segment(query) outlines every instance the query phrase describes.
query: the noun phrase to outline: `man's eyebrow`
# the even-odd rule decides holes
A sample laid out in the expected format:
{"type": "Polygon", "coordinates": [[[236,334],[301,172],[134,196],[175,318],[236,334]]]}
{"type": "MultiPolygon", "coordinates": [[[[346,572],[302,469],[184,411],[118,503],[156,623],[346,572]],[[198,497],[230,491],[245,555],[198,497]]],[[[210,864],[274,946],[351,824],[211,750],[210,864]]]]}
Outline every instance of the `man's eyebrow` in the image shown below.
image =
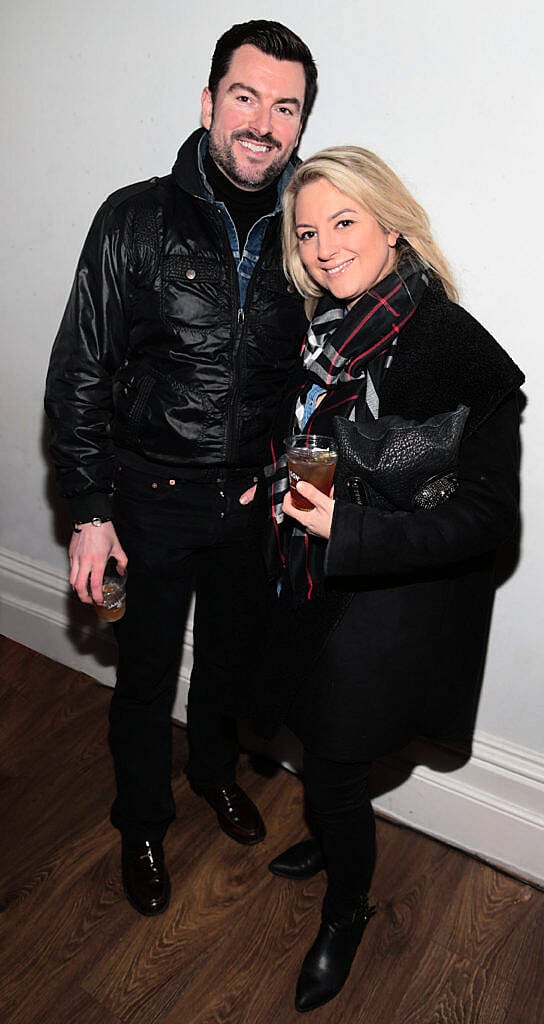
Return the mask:
{"type": "MultiPolygon", "coordinates": [[[[241,82],[234,82],[228,88],[227,92],[230,93],[240,90],[242,90],[249,93],[259,99],[259,92],[254,88],[241,82]]],[[[289,104],[295,106],[297,110],[300,110],[301,106],[300,100],[296,97],[287,97],[283,98],[274,99],[274,104],[289,104]]]]}

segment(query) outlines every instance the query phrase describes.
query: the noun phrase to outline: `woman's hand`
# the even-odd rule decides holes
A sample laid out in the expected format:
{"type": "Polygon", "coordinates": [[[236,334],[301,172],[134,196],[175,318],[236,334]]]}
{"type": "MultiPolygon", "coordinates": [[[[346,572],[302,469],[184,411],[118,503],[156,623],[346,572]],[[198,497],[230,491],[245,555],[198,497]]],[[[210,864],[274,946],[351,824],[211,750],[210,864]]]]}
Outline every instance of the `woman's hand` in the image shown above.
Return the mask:
{"type": "Polygon", "coordinates": [[[330,537],[334,507],[333,490],[331,489],[330,495],[325,495],[311,484],[301,480],[297,484],[297,491],[315,506],[309,511],[300,510],[294,507],[289,491],[283,501],[283,511],[298,521],[311,534],[326,539],[330,537]]]}

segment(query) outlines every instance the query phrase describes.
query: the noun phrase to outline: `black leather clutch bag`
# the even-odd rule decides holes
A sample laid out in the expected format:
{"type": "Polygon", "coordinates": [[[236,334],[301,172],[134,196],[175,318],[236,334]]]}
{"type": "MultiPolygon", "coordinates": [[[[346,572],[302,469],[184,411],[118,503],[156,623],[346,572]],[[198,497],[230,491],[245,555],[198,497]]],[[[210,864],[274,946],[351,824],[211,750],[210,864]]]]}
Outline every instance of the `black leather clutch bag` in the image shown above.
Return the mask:
{"type": "Polygon", "coordinates": [[[448,500],[458,487],[456,471],[460,442],[469,410],[466,406],[459,405],[456,410],[436,415],[422,423],[395,416],[387,416],[361,425],[339,417],[334,417],[334,432],[339,448],[339,458],[335,478],[335,496],[380,509],[413,511],[432,508],[448,500]]]}

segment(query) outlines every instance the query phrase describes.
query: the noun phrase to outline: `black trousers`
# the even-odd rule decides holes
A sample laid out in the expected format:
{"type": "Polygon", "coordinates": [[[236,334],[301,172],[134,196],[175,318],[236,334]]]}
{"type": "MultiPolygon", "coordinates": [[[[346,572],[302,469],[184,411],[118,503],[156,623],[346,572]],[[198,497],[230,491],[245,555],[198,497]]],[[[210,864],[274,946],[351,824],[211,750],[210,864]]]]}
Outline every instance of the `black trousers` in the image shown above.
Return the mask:
{"type": "Polygon", "coordinates": [[[251,508],[239,505],[239,495],[252,484],[253,475],[234,474],[221,477],[214,471],[193,474],[193,479],[163,479],[122,467],[117,473],[114,501],[114,524],[128,557],[127,611],[116,627],[119,650],[117,680],[110,708],[110,739],[115,767],[117,794],[111,813],[112,823],[130,838],[162,839],[175,814],[171,785],[171,712],[175,695],[185,623],[190,597],[195,588],[194,661],[188,700],[189,761],[186,771],[194,790],[234,782],[238,752],[236,718],[251,701],[251,672],[265,592],[264,571],[257,541],[251,528],[251,508]]]}
{"type": "Polygon", "coordinates": [[[304,785],[311,825],[322,846],[327,870],[328,884],[323,904],[323,916],[328,922],[349,920],[357,907],[360,897],[368,892],[375,860],[375,819],[370,799],[368,782],[371,763],[353,763],[337,762],[311,753],[304,749],[304,785]]]}

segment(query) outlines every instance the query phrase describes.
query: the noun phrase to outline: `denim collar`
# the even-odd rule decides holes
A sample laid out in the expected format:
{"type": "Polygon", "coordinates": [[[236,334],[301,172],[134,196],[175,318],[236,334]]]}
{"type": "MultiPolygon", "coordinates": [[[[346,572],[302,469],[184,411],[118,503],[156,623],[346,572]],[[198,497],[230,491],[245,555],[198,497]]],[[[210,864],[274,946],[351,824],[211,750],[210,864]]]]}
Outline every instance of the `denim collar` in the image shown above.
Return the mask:
{"type": "Polygon", "coordinates": [[[207,152],[209,135],[206,130],[199,141],[197,153],[198,167],[203,189],[203,196],[218,209],[222,217],[228,235],[229,243],[236,266],[239,286],[239,304],[242,309],[244,305],[250,280],[260,255],[266,229],[271,218],[280,213],[283,194],[294,172],[295,166],[289,161],[278,181],[277,190],[277,200],[274,210],[260,218],[252,227],[248,234],[242,253],[234,223],[224,203],[216,200],[204,170],[204,158],[207,152]]]}

